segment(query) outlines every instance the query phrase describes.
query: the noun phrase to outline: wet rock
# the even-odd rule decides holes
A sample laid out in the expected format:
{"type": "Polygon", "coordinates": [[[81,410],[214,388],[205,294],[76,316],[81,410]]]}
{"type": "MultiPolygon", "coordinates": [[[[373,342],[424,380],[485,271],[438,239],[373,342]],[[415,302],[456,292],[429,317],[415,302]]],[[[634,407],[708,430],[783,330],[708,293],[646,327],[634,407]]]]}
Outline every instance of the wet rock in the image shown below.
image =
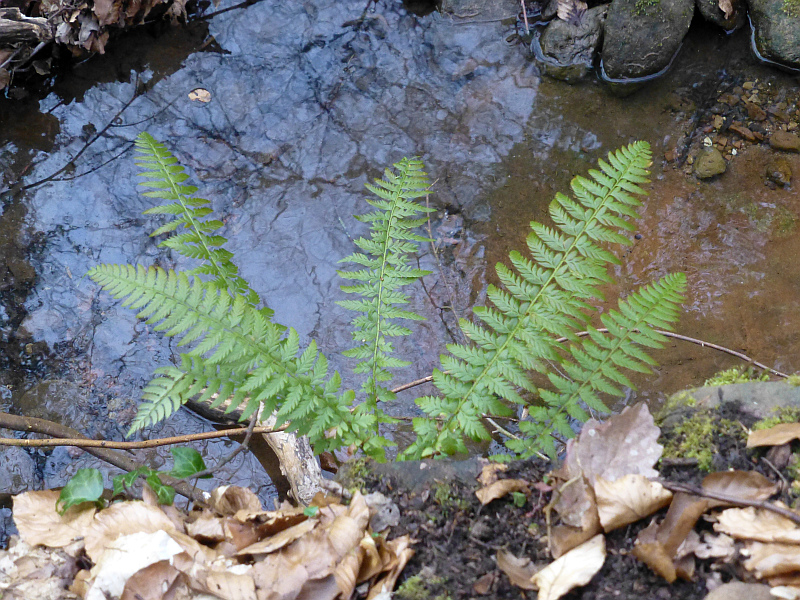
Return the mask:
{"type": "Polygon", "coordinates": [[[770,145],[773,149],[790,152],[800,152],[800,136],[780,130],[773,133],[770,137],[770,145]]]}
{"type": "Polygon", "coordinates": [[[502,19],[515,17],[520,9],[519,3],[514,0],[442,0],[438,2],[440,12],[444,14],[450,15],[456,18],[469,19],[479,18],[484,19],[502,19]]]}
{"type": "Polygon", "coordinates": [[[704,600],[738,600],[745,597],[749,600],[774,600],[770,593],[770,587],[762,584],[751,584],[736,581],[724,584],[707,594],[704,600]]]}
{"type": "Polygon", "coordinates": [[[791,167],[786,159],[780,157],[768,162],[766,169],[766,175],[769,181],[771,181],[783,187],[790,184],[792,177],[792,171],[791,167]]]}
{"type": "Polygon", "coordinates": [[[748,0],[750,15],[753,24],[756,49],[766,59],[794,68],[800,69],[800,3],[795,0],[748,0]]]}
{"type": "Polygon", "coordinates": [[[750,102],[745,104],[745,106],[748,116],[751,120],[760,121],[766,120],[767,116],[766,112],[762,108],[757,105],[750,102]]]}
{"type": "Polygon", "coordinates": [[[17,494],[35,488],[37,483],[36,466],[32,457],[22,447],[0,447],[0,481],[2,485],[0,490],[5,494],[17,494]]]}
{"type": "Polygon", "coordinates": [[[678,50],[684,37],[689,29],[694,11],[694,0],[677,0],[670,2],[651,0],[616,0],[610,7],[604,29],[604,39],[602,51],[604,75],[613,80],[621,80],[645,77],[659,73],[667,67],[678,50]]]}
{"type": "Polygon", "coordinates": [[[544,31],[539,39],[532,42],[535,58],[543,73],[553,78],[573,83],[583,78],[590,70],[601,39],[603,23],[606,16],[607,6],[598,6],[587,11],[575,21],[553,20],[544,31]]]}
{"type": "Polygon", "coordinates": [[[699,179],[708,179],[724,173],[726,169],[726,163],[720,151],[715,148],[705,148],[698,153],[694,163],[694,174],[699,179]]]}
{"type": "Polygon", "coordinates": [[[746,127],[737,123],[733,123],[729,128],[729,130],[734,132],[747,141],[751,142],[755,142],[757,139],[753,131],[746,127]]]}
{"type": "Polygon", "coordinates": [[[696,0],[696,6],[704,19],[721,27],[729,32],[739,29],[746,23],[747,9],[744,0],[731,0],[730,5],[730,10],[726,12],[721,9],[719,0],[696,0]]]}

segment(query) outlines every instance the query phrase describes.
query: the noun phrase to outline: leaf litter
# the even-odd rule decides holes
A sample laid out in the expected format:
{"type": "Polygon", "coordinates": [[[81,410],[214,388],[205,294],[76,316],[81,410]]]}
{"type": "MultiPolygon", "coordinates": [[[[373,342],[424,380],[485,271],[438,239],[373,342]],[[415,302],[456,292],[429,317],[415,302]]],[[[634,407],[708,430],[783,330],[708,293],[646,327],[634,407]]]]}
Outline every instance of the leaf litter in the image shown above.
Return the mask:
{"type": "Polygon", "coordinates": [[[121,501],[99,510],[91,502],[72,507],[62,516],[56,510],[58,491],[27,492],[14,497],[14,520],[20,535],[6,552],[0,553],[0,598],[83,598],[87,600],[159,600],[178,599],[269,600],[303,598],[325,599],[350,598],[358,586],[362,598],[377,598],[393,589],[398,576],[413,553],[409,535],[393,539],[370,528],[370,519],[389,502],[383,495],[354,493],[347,506],[340,499],[318,494],[313,503],[317,511],[287,505],[266,512],[252,490],[230,486],[213,491],[209,505],[186,512],[158,504],[154,494],[143,494],[143,501],[121,501]],[[44,570],[40,564],[52,565],[44,570]]]}
{"type": "MultiPolygon", "coordinates": [[[[208,508],[184,514],[145,495],[145,502],[123,502],[104,509],[73,507],[61,518],[55,511],[56,492],[32,492],[15,497],[15,515],[21,538],[0,558],[0,594],[9,598],[102,598],[157,600],[168,598],[388,598],[399,577],[401,583],[393,598],[525,598],[581,600],[652,598],[667,600],[701,599],[708,591],[731,579],[768,584],[777,598],[800,598],[800,516],[775,497],[790,501],[795,488],[789,472],[766,468],[753,452],[745,452],[743,439],[726,446],[717,459],[730,458],[723,471],[703,475],[670,465],[655,469],[661,454],[660,431],[644,405],[637,405],[602,423],[590,421],[569,448],[558,470],[540,459],[506,465],[486,464],[476,484],[447,483],[444,493],[405,489],[397,475],[366,476],[367,487],[386,494],[369,503],[358,493],[348,505],[322,499],[313,518],[300,508],[287,506],[264,512],[251,492],[242,488],[219,488],[208,508]],[[388,529],[385,517],[375,518],[390,505],[393,541],[369,528],[371,520],[388,529]]],[[[761,436],[783,445],[791,428],[781,428],[761,436]]]]}

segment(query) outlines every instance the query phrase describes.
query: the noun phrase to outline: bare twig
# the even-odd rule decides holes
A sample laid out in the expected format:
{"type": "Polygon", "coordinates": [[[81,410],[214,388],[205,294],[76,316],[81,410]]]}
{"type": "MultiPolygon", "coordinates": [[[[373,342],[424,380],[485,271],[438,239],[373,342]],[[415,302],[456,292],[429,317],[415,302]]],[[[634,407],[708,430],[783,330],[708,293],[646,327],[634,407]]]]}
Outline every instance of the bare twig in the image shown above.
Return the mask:
{"type": "Polygon", "coordinates": [[[204,477],[210,476],[217,472],[236,457],[240,453],[247,449],[251,438],[255,428],[255,424],[258,420],[260,412],[256,411],[252,416],[246,430],[245,438],[240,445],[236,448],[228,455],[220,460],[212,467],[193,474],[183,479],[198,479],[204,477]]]}
{"type": "Polygon", "coordinates": [[[673,492],[680,492],[723,502],[736,506],[754,507],[776,513],[800,525],[800,514],[790,510],[765,501],[749,500],[726,494],[715,492],[707,491],[699,487],[678,483],[661,480],[659,478],[658,482],[667,489],[673,492]]]}
{"type": "MultiPolygon", "coordinates": [[[[71,428],[48,420],[12,415],[5,413],[0,413],[0,426],[19,431],[35,432],[66,439],[88,440],[77,431],[71,428]]],[[[143,465],[124,454],[107,448],[89,447],[86,452],[127,472],[133,471],[143,465]]],[[[162,473],[161,477],[164,483],[173,487],[181,495],[190,499],[196,503],[204,504],[206,500],[205,493],[194,489],[187,482],[181,481],[162,473]]]]}
{"type": "Polygon", "coordinates": [[[529,25],[527,15],[527,10],[525,4],[525,0],[520,0],[520,2],[522,10],[526,32],[529,36],[530,32],[529,25]]]}

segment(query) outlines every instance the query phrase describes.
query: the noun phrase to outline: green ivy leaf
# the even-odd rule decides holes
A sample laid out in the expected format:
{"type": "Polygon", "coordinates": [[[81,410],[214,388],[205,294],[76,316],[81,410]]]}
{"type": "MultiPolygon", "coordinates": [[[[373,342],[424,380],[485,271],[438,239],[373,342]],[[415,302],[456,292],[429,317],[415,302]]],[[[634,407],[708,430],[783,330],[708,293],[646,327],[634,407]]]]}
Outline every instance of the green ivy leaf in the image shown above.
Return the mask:
{"type": "Polygon", "coordinates": [[[512,497],[514,505],[519,508],[522,508],[525,504],[527,500],[527,496],[521,492],[512,492],[512,497]]]}
{"type": "Polygon", "coordinates": [[[314,506],[308,506],[303,509],[303,514],[306,516],[310,517],[314,517],[318,514],[319,508],[320,507],[314,506]]]}
{"type": "Polygon", "coordinates": [[[146,478],[146,482],[156,495],[160,504],[170,505],[173,503],[175,495],[175,490],[170,486],[163,484],[160,478],[159,473],[153,470],[146,478]]]}
{"type": "MultiPolygon", "coordinates": [[[[199,452],[192,448],[188,447],[174,447],[169,451],[173,454],[174,462],[173,469],[168,473],[177,478],[186,478],[207,469],[202,457],[199,452]]],[[[200,478],[210,478],[210,475],[206,475],[200,478]]]]}
{"type": "Polygon", "coordinates": [[[102,475],[98,469],[90,468],[83,468],[78,470],[61,491],[59,498],[56,504],[57,511],[62,515],[72,506],[87,502],[100,503],[100,498],[104,490],[102,475]]]}
{"type": "Polygon", "coordinates": [[[113,490],[113,496],[124,495],[127,489],[132,488],[139,476],[146,477],[154,472],[152,469],[142,466],[133,471],[115,476],[112,480],[113,490]]]}

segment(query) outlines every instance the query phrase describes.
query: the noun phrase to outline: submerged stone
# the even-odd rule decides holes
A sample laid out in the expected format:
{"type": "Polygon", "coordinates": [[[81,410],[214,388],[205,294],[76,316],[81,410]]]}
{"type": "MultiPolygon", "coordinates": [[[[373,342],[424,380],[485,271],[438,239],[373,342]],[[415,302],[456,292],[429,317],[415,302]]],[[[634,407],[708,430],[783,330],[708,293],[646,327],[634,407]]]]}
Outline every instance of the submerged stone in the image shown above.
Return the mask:
{"type": "Polygon", "coordinates": [[[786,159],[780,157],[768,162],[766,169],[766,175],[769,180],[783,187],[790,184],[793,175],[791,167],[786,159]]]}
{"type": "Polygon", "coordinates": [[[800,136],[787,132],[779,130],[774,133],[770,136],[770,145],[773,149],[790,152],[800,152],[800,136]]]}
{"type": "Polygon", "coordinates": [[[574,21],[555,19],[546,28],[538,41],[534,40],[533,44],[539,44],[539,48],[533,52],[537,62],[543,73],[555,79],[571,82],[579,81],[590,71],[601,40],[603,23],[606,16],[607,6],[603,5],[588,10],[574,21]]]}
{"type": "Polygon", "coordinates": [[[726,169],[726,163],[720,151],[715,148],[707,148],[700,151],[694,162],[694,173],[697,178],[702,179],[708,179],[724,173],[726,169]]]}

